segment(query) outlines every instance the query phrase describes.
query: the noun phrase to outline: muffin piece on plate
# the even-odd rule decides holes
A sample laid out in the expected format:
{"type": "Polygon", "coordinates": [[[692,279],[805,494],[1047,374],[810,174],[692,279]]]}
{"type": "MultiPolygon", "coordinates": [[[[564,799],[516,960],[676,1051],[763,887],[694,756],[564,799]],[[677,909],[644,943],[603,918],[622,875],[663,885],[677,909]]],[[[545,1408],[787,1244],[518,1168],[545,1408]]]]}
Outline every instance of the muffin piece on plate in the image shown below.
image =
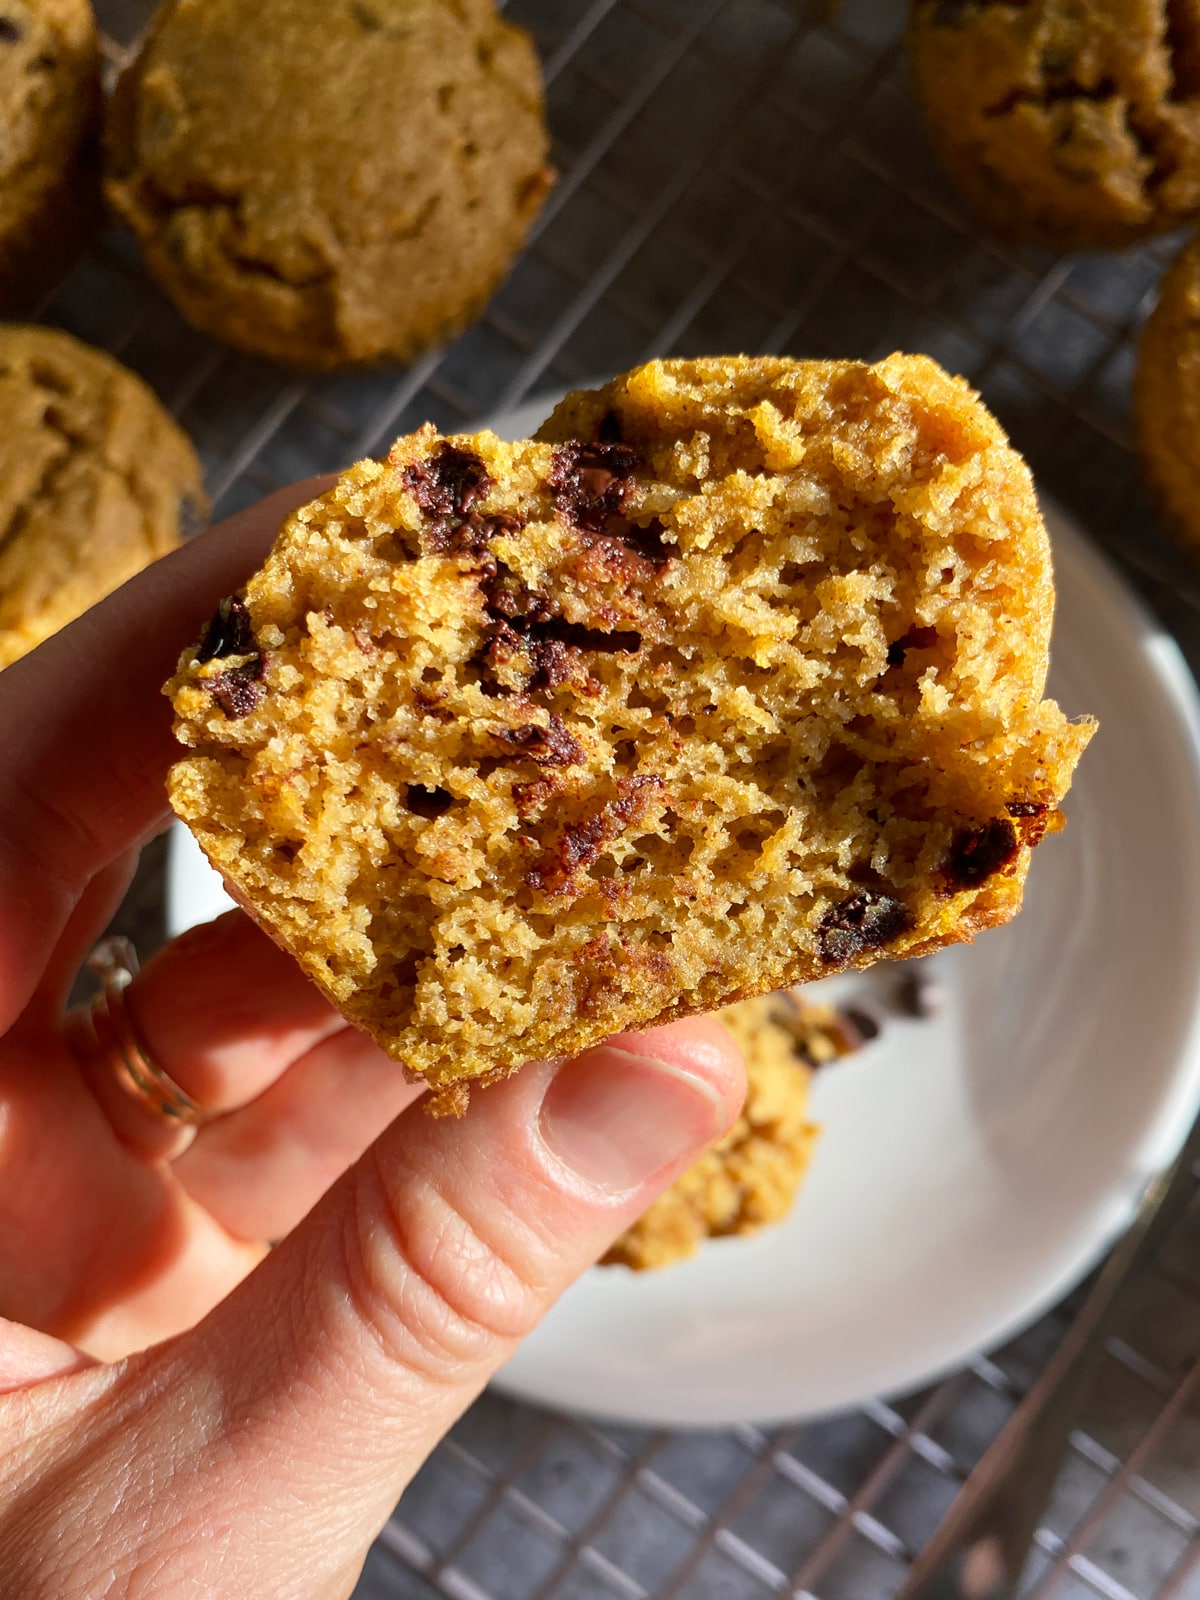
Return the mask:
{"type": "Polygon", "coordinates": [[[742,1048],[747,1070],[747,1096],[741,1115],[729,1133],[671,1186],[614,1245],[603,1261],[645,1271],[669,1265],[693,1255],[706,1238],[751,1233],[788,1215],[820,1131],[809,1119],[808,1098],[812,1067],[855,1049],[858,1044],[834,1008],[805,1000],[798,992],[788,991],[739,1002],[716,1013],[742,1048]]]}
{"type": "Polygon", "coordinates": [[[651,1025],[888,956],[916,955],[1006,921],[1017,911],[1033,846],[1061,821],[1058,808],[1091,730],[1043,699],[1053,602],[1049,546],[1026,468],[972,392],[925,358],[897,356],[878,364],[734,358],[654,363],[562,402],[535,440],[508,444],[487,433],[443,439],[430,427],[397,442],[386,463],[364,462],[287,520],[263,569],[221,607],[168,686],[186,755],[171,772],[171,802],[241,899],[349,1017],[457,1107],[470,1080],[499,1078],[532,1058],[577,1051],[621,1028],[651,1025]]]}

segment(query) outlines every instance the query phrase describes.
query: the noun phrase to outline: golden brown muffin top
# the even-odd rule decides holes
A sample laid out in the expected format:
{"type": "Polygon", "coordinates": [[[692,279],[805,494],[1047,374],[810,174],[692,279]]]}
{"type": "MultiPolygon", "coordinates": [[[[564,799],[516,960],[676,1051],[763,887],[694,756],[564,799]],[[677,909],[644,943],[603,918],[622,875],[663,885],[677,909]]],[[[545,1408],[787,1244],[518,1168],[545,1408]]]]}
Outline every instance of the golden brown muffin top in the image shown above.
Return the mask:
{"type": "Polygon", "coordinates": [[[982,217],[1002,232],[1063,247],[1121,245],[1146,234],[1171,228],[1200,209],[1200,0],[914,0],[908,42],[919,94],[946,165],[982,217]]]}
{"type": "Polygon", "coordinates": [[[528,35],[500,19],[488,0],[171,0],[161,7],[137,58],[119,81],[107,133],[108,196],[143,241],[151,268],[195,322],[244,347],[314,366],[400,355],[471,310],[507,265],[549,186],[539,67],[528,35]]]}
{"type": "Polygon", "coordinates": [[[201,468],[191,444],[143,382],[114,359],[55,329],[0,324],[0,668],[11,662],[179,543],[182,533],[206,515],[201,468]]]}

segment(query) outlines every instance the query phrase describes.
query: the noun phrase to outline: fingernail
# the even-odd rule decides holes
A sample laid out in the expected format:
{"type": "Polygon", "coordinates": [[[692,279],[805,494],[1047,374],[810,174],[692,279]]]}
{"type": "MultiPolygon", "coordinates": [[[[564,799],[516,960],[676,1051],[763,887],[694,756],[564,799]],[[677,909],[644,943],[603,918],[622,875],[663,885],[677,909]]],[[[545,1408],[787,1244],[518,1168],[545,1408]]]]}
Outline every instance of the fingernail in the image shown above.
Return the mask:
{"type": "Polygon", "coordinates": [[[688,1154],[699,1155],[709,1143],[726,1131],[730,1114],[716,1088],[670,1064],[605,1044],[566,1064],[554,1078],[544,1098],[540,1115],[541,1136],[552,1154],[589,1184],[615,1194],[631,1191],[688,1154]]]}

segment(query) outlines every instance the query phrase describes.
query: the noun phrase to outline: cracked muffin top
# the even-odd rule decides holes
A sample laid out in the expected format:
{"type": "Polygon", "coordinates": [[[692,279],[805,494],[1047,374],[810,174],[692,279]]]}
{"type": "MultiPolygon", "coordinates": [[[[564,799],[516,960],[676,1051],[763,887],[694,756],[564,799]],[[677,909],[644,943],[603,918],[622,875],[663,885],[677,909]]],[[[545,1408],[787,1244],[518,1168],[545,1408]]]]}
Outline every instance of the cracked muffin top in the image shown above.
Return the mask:
{"type": "Polygon", "coordinates": [[[1009,238],[1038,241],[1058,248],[1119,247],[1147,234],[1171,229],[1200,211],[1200,0],[913,0],[908,43],[918,92],[934,142],[951,176],[983,221],[1009,238]]]}
{"type": "Polygon", "coordinates": [[[100,184],[96,148],[101,100],[98,45],[89,0],[0,0],[0,306],[12,308],[24,297],[48,286],[84,243],[100,219],[100,184]]]}
{"type": "Polygon", "coordinates": [[[522,243],[550,183],[539,65],[527,35],[499,20],[490,0],[168,0],[118,87],[107,127],[107,192],[114,207],[138,234],[151,273],[194,325],[244,349],[308,368],[407,358],[462,327],[483,305],[522,243]]]}
{"type": "Polygon", "coordinates": [[[206,514],[200,464],[190,443],[143,382],[109,356],[55,330],[34,326],[0,325],[0,668],[10,664],[180,542],[183,533],[206,514]]]}
{"type": "Polygon", "coordinates": [[[1053,600],[1048,543],[1026,468],[970,389],[925,358],[895,356],[880,364],[729,358],[654,363],[561,403],[533,442],[417,431],[292,515],[245,593],[227,598],[168,686],[185,755],[170,774],[170,800],[237,895],[352,1021],[459,1107],[467,1080],[502,1075],[532,1058],[575,1052],[623,1027],[651,1025],[881,958],[921,953],[1005,921],[1017,911],[1033,846],[1062,821],[1058,808],[1091,730],[1043,699],[1053,600]]]}

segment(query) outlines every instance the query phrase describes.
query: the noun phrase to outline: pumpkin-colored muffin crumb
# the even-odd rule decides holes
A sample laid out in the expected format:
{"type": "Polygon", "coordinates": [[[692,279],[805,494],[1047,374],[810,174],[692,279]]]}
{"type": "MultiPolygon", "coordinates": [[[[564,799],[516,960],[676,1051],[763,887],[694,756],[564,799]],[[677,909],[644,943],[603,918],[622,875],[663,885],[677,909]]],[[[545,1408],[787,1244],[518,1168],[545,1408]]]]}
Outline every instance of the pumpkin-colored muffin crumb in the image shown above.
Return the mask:
{"type": "Polygon", "coordinates": [[[502,1077],[530,1059],[578,1051],[624,1027],[644,1027],[882,958],[922,953],[1007,921],[1017,911],[1033,847],[1061,822],[1059,806],[1092,729],[1043,699],[1053,602],[1049,547],[1027,470],[969,387],[920,356],[874,364],[735,358],[655,362],[562,403],[532,442],[418,431],[288,518],[265,565],[184,653],[169,691],[186,754],[170,774],[171,802],[243,902],[350,1018],[457,1109],[470,1081],[502,1077]]]}

